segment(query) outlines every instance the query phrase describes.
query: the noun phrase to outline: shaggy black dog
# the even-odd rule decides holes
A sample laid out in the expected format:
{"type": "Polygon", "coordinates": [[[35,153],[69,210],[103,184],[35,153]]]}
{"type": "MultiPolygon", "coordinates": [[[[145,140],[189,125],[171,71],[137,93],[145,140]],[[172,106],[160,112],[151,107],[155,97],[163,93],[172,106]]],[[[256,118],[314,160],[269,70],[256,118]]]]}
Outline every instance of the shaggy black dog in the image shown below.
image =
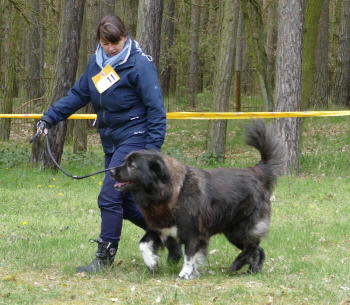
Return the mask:
{"type": "Polygon", "coordinates": [[[255,273],[261,270],[265,257],[264,251],[259,245],[262,237],[266,236],[269,230],[270,222],[270,199],[277,177],[282,174],[285,154],[284,147],[280,139],[276,137],[271,127],[267,128],[262,120],[257,120],[246,127],[246,144],[255,148],[260,152],[261,160],[257,165],[241,169],[237,168],[220,168],[205,170],[185,165],[177,160],[155,151],[147,150],[133,152],[128,155],[122,165],[111,170],[111,177],[117,181],[115,188],[120,191],[131,191],[135,200],[148,223],[149,229],[141,240],[139,245],[144,261],[151,273],[155,273],[158,266],[158,249],[164,245],[170,250],[169,258],[175,261],[179,258],[178,243],[185,245],[185,255],[183,268],[179,274],[180,278],[189,279],[199,275],[198,269],[204,261],[211,236],[222,232],[230,242],[242,251],[232,263],[230,271],[235,272],[248,263],[250,272],[255,273]]]}

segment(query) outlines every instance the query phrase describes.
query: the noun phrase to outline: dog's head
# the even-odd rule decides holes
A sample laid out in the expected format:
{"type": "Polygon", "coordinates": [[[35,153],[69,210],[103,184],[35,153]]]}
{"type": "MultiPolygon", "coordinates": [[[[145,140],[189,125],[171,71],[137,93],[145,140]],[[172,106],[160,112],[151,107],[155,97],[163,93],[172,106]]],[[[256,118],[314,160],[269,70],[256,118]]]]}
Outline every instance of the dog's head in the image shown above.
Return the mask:
{"type": "Polygon", "coordinates": [[[110,174],[111,178],[117,181],[115,188],[119,191],[131,191],[134,195],[138,193],[142,193],[146,196],[159,197],[163,193],[166,186],[170,181],[170,175],[162,154],[153,150],[143,150],[132,152],[128,154],[121,165],[110,170],[110,174]]]}

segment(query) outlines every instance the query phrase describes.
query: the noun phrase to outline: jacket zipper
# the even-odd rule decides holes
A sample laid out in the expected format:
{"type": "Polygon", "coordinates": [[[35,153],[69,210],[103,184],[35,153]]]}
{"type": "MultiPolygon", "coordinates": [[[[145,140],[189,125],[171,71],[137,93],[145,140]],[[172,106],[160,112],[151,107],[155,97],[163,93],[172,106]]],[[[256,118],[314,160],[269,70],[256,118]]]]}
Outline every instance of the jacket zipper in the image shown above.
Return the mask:
{"type": "MultiPolygon", "coordinates": [[[[105,121],[105,115],[106,113],[103,107],[102,102],[102,95],[100,92],[100,106],[102,110],[103,121],[107,127],[106,119],[105,121]]],[[[108,134],[109,134],[109,128],[108,126],[106,130],[105,135],[106,137],[112,145],[113,147],[113,151],[115,150],[115,146],[113,142],[110,138],[108,134]]]]}

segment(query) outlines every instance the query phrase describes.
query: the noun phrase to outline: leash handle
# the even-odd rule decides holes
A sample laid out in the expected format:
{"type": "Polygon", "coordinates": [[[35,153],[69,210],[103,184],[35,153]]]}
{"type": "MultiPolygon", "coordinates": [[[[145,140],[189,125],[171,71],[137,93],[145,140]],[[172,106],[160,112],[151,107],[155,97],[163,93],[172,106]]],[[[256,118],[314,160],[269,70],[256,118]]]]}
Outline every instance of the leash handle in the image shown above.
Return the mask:
{"type": "Polygon", "coordinates": [[[30,141],[29,143],[31,144],[33,142],[43,133],[44,133],[44,130],[46,125],[44,121],[39,121],[37,124],[37,131],[36,133],[30,141]]]}
{"type": "Polygon", "coordinates": [[[39,133],[37,132],[30,141],[29,143],[31,144],[32,143],[39,137],[41,133],[39,133]]]}

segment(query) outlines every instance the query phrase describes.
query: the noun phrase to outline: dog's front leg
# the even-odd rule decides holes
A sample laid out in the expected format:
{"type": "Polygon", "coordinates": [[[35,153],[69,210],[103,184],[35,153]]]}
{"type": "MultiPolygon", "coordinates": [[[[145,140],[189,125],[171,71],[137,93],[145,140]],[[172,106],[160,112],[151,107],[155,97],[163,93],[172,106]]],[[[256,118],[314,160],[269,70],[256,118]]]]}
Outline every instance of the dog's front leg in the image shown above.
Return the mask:
{"type": "Polygon", "coordinates": [[[199,268],[204,264],[206,255],[207,244],[202,243],[201,245],[191,243],[189,244],[185,243],[185,254],[184,263],[181,271],[179,274],[179,278],[185,279],[187,280],[199,276],[200,272],[199,273],[199,268]]]}
{"type": "Polygon", "coordinates": [[[158,267],[159,256],[157,254],[158,249],[160,248],[162,244],[160,239],[157,233],[153,231],[150,230],[149,229],[140,241],[139,246],[143,259],[151,274],[155,274],[156,271],[158,267]]]}

